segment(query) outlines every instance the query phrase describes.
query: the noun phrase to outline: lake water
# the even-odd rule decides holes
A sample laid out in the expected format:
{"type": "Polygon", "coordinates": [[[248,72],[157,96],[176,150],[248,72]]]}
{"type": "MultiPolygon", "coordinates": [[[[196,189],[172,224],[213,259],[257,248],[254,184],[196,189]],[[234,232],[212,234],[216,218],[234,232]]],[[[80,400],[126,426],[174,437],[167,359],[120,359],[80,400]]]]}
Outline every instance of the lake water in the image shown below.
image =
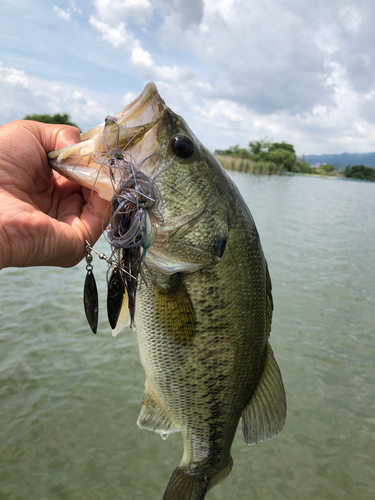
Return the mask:
{"type": "MultiPolygon", "coordinates": [[[[245,446],[240,429],[233,444],[234,469],[226,480],[207,494],[207,500],[370,500],[375,495],[375,184],[299,177],[259,176],[230,172],[231,176],[239,186],[255,218],[272,278],[275,307],[271,342],[284,378],[288,401],[288,418],[283,432],[270,441],[251,447],[245,446]]],[[[82,302],[82,291],[85,274],[84,262],[72,269],[41,268],[1,270],[0,278],[0,499],[19,500],[161,500],[170,475],[182,456],[182,440],[178,433],[163,441],[159,435],[138,428],[136,422],[143,393],[144,374],[139,361],[135,332],[127,330],[112,339],[105,311],[105,264],[94,258],[94,270],[100,291],[102,308],[98,335],[92,334],[85,320],[82,302]]],[[[96,247],[107,252],[107,244],[102,240],[96,247]]]]}

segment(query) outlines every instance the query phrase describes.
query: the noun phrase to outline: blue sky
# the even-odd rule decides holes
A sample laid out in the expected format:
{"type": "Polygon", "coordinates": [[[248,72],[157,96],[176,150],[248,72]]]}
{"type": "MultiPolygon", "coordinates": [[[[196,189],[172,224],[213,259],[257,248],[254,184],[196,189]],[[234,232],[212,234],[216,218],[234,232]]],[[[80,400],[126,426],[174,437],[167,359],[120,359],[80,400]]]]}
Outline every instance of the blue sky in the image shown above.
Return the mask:
{"type": "Polygon", "coordinates": [[[371,0],[315,0],[311,2],[295,0],[39,0],[3,0],[1,4],[0,29],[0,124],[23,117],[29,113],[67,113],[84,130],[103,121],[105,116],[116,113],[140,93],[147,82],[154,80],[168,106],[184,117],[200,140],[210,149],[223,149],[237,143],[244,147],[252,140],[266,138],[272,141],[286,141],[295,145],[298,154],[357,152],[375,151],[375,3],[371,0]]]}

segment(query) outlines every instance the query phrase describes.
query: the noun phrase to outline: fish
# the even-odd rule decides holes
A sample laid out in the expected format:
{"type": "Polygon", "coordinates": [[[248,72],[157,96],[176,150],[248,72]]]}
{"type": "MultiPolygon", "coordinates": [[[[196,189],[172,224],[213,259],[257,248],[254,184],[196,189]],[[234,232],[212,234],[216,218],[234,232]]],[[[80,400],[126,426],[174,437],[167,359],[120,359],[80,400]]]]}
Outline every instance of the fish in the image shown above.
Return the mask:
{"type": "Polygon", "coordinates": [[[233,465],[231,448],[240,419],[245,443],[251,445],[267,440],[281,431],[286,419],[286,396],[281,374],[270,344],[270,336],[273,308],[271,279],[254,220],[238,189],[213,154],[200,143],[183,118],[173,112],[160,96],[155,84],[148,83],[138,98],[108,121],[82,134],[80,143],[49,153],[51,167],[71,180],[97,191],[101,197],[110,202],[118,185],[119,171],[110,173],[99,157],[108,154],[110,145],[152,181],[158,194],[159,221],[151,217],[152,233],[144,260],[144,283],[138,288],[135,309],[135,321],[140,357],[146,375],[145,390],[137,423],[140,428],[157,432],[164,438],[175,432],[182,432],[184,450],[181,461],[174,470],[164,493],[163,500],[203,500],[208,491],[228,477],[233,465]]]}

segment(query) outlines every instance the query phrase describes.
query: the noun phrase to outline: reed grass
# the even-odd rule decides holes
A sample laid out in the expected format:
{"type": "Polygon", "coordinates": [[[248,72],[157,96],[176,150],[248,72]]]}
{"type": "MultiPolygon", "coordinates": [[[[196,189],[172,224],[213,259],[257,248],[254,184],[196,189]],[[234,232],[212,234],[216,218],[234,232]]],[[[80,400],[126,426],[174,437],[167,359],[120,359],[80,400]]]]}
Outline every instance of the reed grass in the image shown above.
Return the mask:
{"type": "Polygon", "coordinates": [[[282,175],[283,168],[271,162],[256,162],[252,160],[248,159],[244,159],[236,157],[223,155],[216,155],[216,157],[223,167],[223,168],[227,170],[231,170],[248,173],[264,175],[282,175]]]}

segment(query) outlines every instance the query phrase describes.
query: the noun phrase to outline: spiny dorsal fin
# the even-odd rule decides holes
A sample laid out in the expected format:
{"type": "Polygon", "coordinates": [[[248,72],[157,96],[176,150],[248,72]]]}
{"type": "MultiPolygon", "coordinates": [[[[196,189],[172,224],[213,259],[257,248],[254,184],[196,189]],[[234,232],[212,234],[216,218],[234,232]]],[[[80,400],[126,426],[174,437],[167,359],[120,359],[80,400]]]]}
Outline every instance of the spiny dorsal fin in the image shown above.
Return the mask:
{"type": "Polygon", "coordinates": [[[164,331],[166,335],[179,345],[188,345],[193,342],[195,333],[195,314],[188,294],[177,273],[170,276],[167,281],[155,287],[156,308],[158,312],[160,320],[160,324],[164,324],[164,331]]]}
{"type": "Polygon", "coordinates": [[[161,408],[151,395],[146,381],[144,396],[142,402],[142,408],[137,421],[138,427],[146,429],[162,434],[168,434],[180,431],[180,426],[171,421],[171,420],[161,408]]]}
{"type": "Polygon", "coordinates": [[[286,417],[286,400],[285,391],[279,367],[274,357],[270,344],[268,342],[266,361],[262,376],[254,393],[244,410],[242,416],[242,426],[245,442],[250,445],[270,439],[279,432],[280,432],[284,425],[286,417]]]}

